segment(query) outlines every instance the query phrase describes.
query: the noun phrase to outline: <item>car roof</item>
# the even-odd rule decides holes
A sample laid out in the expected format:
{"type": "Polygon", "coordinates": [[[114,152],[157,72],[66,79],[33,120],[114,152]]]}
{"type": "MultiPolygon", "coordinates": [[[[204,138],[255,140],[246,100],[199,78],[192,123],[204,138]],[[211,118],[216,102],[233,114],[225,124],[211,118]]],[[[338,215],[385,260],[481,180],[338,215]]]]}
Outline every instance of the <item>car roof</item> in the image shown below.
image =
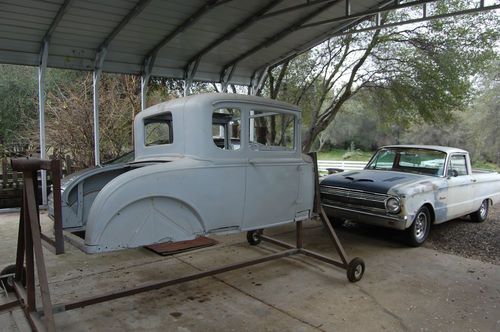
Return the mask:
{"type": "Polygon", "coordinates": [[[452,147],[433,145],[387,145],[389,146],[384,146],[381,148],[398,148],[419,149],[424,149],[440,151],[448,154],[451,153],[467,153],[467,151],[465,150],[452,147]]]}

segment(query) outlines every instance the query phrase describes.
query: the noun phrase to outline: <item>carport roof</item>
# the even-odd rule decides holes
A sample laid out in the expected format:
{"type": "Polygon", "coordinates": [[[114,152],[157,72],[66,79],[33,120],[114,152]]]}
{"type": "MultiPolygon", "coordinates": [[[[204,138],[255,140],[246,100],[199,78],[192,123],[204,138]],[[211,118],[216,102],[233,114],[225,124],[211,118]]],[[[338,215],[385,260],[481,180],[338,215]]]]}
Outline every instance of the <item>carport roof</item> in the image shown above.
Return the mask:
{"type": "Polygon", "coordinates": [[[51,67],[84,70],[94,70],[101,67],[104,72],[142,74],[203,81],[224,82],[248,85],[256,74],[269,66],[314,46],[362,19],[358,14],[379,9],[385,5],[399,3],[394,1],[366,0],[210,0],[106,0],[5,0],[0,5],[0,63],[40,66],[43,52],[47,51],[47,66],[51,67]],[[325,20],[331,20],[328,24],[314,24],[325,20]]]}

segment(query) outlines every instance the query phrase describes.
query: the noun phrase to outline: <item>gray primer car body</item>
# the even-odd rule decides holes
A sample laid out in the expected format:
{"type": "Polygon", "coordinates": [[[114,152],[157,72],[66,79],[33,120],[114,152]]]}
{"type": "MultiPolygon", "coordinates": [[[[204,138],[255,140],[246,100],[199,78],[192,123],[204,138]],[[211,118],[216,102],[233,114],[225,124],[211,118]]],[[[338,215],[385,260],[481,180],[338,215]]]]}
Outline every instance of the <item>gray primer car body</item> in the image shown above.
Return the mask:
{"type": "Polygon", "coordinates": [[[312,214],[314,191],[314,174],[312,160],[301,153],[300,122],[300,111],[294,106],[265,98],[232,94],[201,94],[178,99],[156,105],[139,113],[134,121],[135,157],[133,162],[91,168],[65,178],[62,185],[62,205],[63,227],[69,231],[85,231],[83,250],[89,253],[136,247],[162,242],[188,240],[204,234],[246,231],[264,228],[309,218],[312,214]],[[250,141],[256,121],[254,116],[257,112],[259,116],[284,114],[294,121],[290,125],[294,135],[288,144],[292,148],[271,147],[250,141]],[[236,150],[224,150],[216,145],[212,127],[214,109],[238,109],[240,134],[236,150]],[[162,118],[171,121],[169,144],[147,145],[145,129],[149,119],[162,118]]]}
{"type": "Polygon", "coordinates": [[[364,170],[333,174],[323,179],[320,185],[323,205],[327,213],[334,218],[348,219],[359,222],[403,230],[411,227],[419,210],[424,206],[428,207],[432,223],[436,224],[479,211],[484,201],[490,206],[500,201],[500,173],[485,171],[473,171],[467,151],[455,148],[436,146],[396,145],[381,148],[372,158],[364,170]],[[397,161],[387,163],[381,168],[374,167],[375,159],[382,151],[394,151],[410,155],[414,158],[418,158],[418,151],[422,154],[429,153],[442,154],[442,160],[413,161],[418,164],[407,163],[408,167],[399,165],[397,161]],[[387,200],[392,197],[400,201],[400,211],[393,213],[389,212],[386,205],[387,200]],[[462,174],[452,173],[451,159],[463,160],[462,174]]]}

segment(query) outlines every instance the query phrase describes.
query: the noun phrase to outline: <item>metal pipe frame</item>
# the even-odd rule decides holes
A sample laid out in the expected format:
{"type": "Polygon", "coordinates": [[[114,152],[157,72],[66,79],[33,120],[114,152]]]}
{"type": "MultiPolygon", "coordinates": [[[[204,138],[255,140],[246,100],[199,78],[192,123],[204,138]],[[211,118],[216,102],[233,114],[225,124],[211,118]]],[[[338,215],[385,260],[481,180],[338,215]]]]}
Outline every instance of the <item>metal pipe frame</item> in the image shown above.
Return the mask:
{"type": "MultiPolygon", "coordinates": [[[[358,18],[364,18],[391,11],[411,7],[421,6],[422,12],[422,19],[405,20],[385,25],[380,26],[377,28],[391,27],[414,23],[434,19],[464,15],[483,11],[499,9],[500,5],[492,5],[486,6],[482,0],[479,3],[479,7],[443,14],[428,16],[428,4],[437,2],[439,0],[415,0],[404,3],[391,2],[386,5],[379,8],[369,10],[357,13],[353,13],[332,19],[320,21],[302,25],[301,29],[306,28],[352,20],[358,18]]],[[[357,31],[351,31],[350,34],[365,31],[364,29],[357,31]]]]}
{"type": "Polygon", "coordinates": [[[380,24],[370,27],[339,33],[332,35],[332,37],[336,37],[345,35],[349,35],[364,32],[387,28],[417,23],[427,21],[444,18],[459,16],[463,15],[472,14],[484,11],[500,9],[500,4],[488,6],[470,9],[449,13],[434,15],[429,16],[427,10],[423,10],[422,17],[417,19],[412,19],[398,22],[390,23],[380,24]]]}
{"type": "MultiPolygon", "coordinates": [[[[42,47],[40,54],[40,62],[38,68],[38,101],[39,111],[38,109],[39,117],[39,131],[40,153],[40,159],[46,159],[46,143],[45,120],[45,77],[47,66],[48,52],[49,44],[49,40],[45,39],[43,42],[42,47]]],[[[42,169],[41,173],[42,191],[42,205],[47,207],[47,178],[46,171],[42,169]]]]}
{"type": "Polygon", "coordinates": [[[100,144],[99,121],[99,87],[100,79],[102,72],[102,67],[104,60],[106,49],[102,49],[98,54],[96,58],[96,64],[95,68],[93,72],[93,114],[94,148],[94,160],[95,166],[100,166],[100,144]]]}
{"type": "Polygon", "coordinates": [[[261,89],[265,82],[267,78],[268,72],[268,67],[266,66],[254,72],[252,76],[251,83],[251,85],[249,89],[249,94],[254,96],[258,94],[259,90],[261,89]]]}
{"type": "MultiPolygon", "coordinates": [[[[57,26],[60,22],[75,0],[65,0],[59,9],[42,39],[39,56],[38,77],[38,102],[39,106],[38,110],[39,114],[39,131],[40,159],[46,159],[46,143],[45,120],[45,76],[47,67],[48,53],[51,37],[57,26]]],[[[47,179],[45,171],[41,171],[42,193],[42,205],[47,206],[47,179]]]]}
{"type": "MultiPolygon", "coordinates": [[[[294,50],[267,63],[255,70],[254,75],[262,70],[262,68],[269,67],[273,68],[303,53],[326,39],[368,31],[415,23],[435,19],[471,14],[484,11],[500,9],[500,5],[494,5],[486,6],[483,0],[479,0],[479,7],[450,13],[428,16],[428,6],[423,6],[427,4],[435,2],[438,0],[418,0],[402,3],[398,0],[393,0],[385,2],[381,6],[358,13],[353,13],[350,9],[350,0],[346,0],[346,15],[349,10],[350,14],[333,19],[304,24],[296,29],[300,29],[322,25],[326,25],[338,22],[345,22],[345,24],[334,28],[329,30],[319,37],[300,46],[294,50]],[[421,6],[423,12],[422,18],[392,23],[388,23],[362,29],[346,31],[344,30],[352,28],[360,22],[378,14],[393,10],[417,6],[421,6]]],[[[258,48],[260,49],[266,47],[265,43],[258,48]]],[[[234,64],[230,63],[223,68],[234,64]]],[[[311,4],[316,1],[310,1],[311,4]]]]}
{"type": "Polygon", "coordinates": [[[93,124],[94,132],[94,162],[96,166],[100,166],[100,145],[99,122],[99,85],[105,59],[110,44],[117,35],[124,29],[126,25],[141,13],[149,4],[152,0],[139,0],[138,2],[127,14],[120,22],[107,36],[104,40],[98,47],[96,50],[96,54],[94,66],[93,79],[93,124]]]}
{"type": "MultiPolygon", "coordinates": [[[[478,8],[437,16],[430,16],[426,15],[425,18],[417,19],[413,21],[401,22],[369,27],[368,28],[348,31],[343,31],[346,29],[352,28],[357,24],[378,13],[390,10],[399,9],[411,6],[423,5],[431,2],[435,2],[437,0],[426,0],[414,1],[410,3],[402,3],[398,0],[386,2],[383,8],[376,8],[370,9],[362,13],[353,14],[349,17],[355,18],[355,17],[359,18],[355,21],[348,21],[346,24],[329,31],[323,35],[298,47],[293,51],[288,53],[265,64],[254,72],[256,73],[267,67],[274,68],[291,59],[303,53],[315,45],[318,44],[327,39],[347,35],[373,30],[381,29],[400,25],[414,23],[434,19],[458,15],[464,15],[484,11],[498,9],[498,5],[492,6],[484,6],[484,1],[478,8]],[[387,6],[392,6],[391,8],[387,8],[387,6]]],[[[325,24],[337,22],[346,21],[345,16],[327,21],[321,21],[325,24]]],[[[302,28],[312,26],[312,24],[307,25],[303,25],[302,28]]]]}
{"type": "MultiPolygon", "coordinates": [[[[236,35],[242,32],[247,29],[264,16],[270,10],[282,2],[284,0],[273,0],[246,18],[234,27],[228,32],[219,37],[189,59],[184,67],[185,72],[185,76],[188,76],[188,71],[192,68],[194,63],[198,62],[199,63],[202,57],[211,51],[224,42],[232,38],[236,35]]],[[[220,76],[223,77],[227,71],[230,66],[226,66],[221,72],[220,76]]],[[[192,73],[193,79],[196,72],[192,73]]]]}
{"type": "MultiPolygon", "coordinates": [[[[214,8],[228,2],[232,1],[234,0],[209,0],[185,20],[150,50],[144,58],[141,76],[141,107],[143,111],[146,107],[147,99],[147,93],[148,85],[152,70],[154,67],[158,53],[164,47],[172,40],[186,29],[195,23],[204,15],[214,8]]],[[[190,88],[185,81],[184,94],[185,96],[190,88]]],[[[186,72],[184,76],[189,76],[186,72]]]]}
{"type": "Polygon", "coordinates": [[[264,48],[284,38],[295,31],[299,29],[302,25],[315,17],[334,5],[340,2],[342,0],[336,0],[334,1],[328,2],[311,12],[297,20],[287,27],[271,37],[266,39],[266,41],[262,43],[257,45],[251,49],[235,58],[225,65],[224,65],[222,69],[221,74],[225,72],[230,66],[235,66],[244,59],[264,48]]]}

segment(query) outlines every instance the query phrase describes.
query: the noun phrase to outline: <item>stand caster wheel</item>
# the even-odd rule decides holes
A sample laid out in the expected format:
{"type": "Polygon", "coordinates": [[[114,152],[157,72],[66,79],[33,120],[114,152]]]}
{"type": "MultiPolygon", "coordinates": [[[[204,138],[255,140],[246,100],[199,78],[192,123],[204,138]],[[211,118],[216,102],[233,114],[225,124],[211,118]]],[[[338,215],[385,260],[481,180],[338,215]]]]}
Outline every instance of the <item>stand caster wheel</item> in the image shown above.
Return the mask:
{"type": "Polygon", "coordinates": [[[356,282],[362,279],[365,269],[365,265],[364,261],[360,258],[356,257],[349,262],[347,270],[347,277],[350,282],[356,282]]]}
{"type": "Polygon", "coordinates": [[[247,240],[250,245],[257,245],[261,243],[261,230],[255,230],[251,231],[248,231],[247,234],[247,240]]]}
{"type": "MultiPolygon", "coordinates": [[[[14,285],[16,269],[16,264],[11,264],[13,265],[9,265],[3,269],[0,273],[0,281],[3,285],[6,291],[9,292],[15,292],[14,285]]],[[[22,283],[24,287],[26,284],[26,270],[23,266],[23,270],[22,283]]]]}

